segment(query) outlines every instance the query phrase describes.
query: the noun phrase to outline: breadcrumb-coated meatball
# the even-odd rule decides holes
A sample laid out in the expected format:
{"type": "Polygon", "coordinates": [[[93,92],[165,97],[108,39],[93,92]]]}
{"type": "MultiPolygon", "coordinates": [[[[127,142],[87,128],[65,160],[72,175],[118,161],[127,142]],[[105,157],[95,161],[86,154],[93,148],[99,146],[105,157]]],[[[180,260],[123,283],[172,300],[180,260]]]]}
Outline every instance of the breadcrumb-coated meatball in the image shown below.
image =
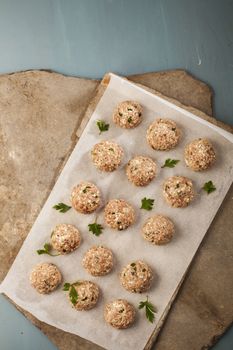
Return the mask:
{"type": "Polygon", "coordinates": [[[155,215],[155,216],[148,218],[144,224],[142,230],[142,234],[145,240],[146,240],[152,243],[152,244],[159,245],[168,243],[172,239],[175,230],[173,222],[168,218],[164,216],[160,215],[155,215]]]}
{"type": "Polygon", "coordinates": [[[58,224],[54,229],[52,232],[51,237],[51,241],[52,247],[56,250],[61,254],[67,254],[73,251],[79,247],[81,242],[81,236],[79,231],[75,226],[68,224],[58,224]]]}
{"type": "Polygon", "coordinates": [[[96,276],[102,276],[107,274],[112,270],[113,266],[113,256],[112,251],[108,248],[101,246],[93,246],[95,247],[90,248],[85,254],[82,262],[83,266],[91,275],[96,276]]]}
{"type": "Polygon", "coordinates": [[[30,277],[30,282],[32,286],[36,289],[38,293],[43,294],[47,294],[53,291],[58,287],[62,280],[62,276],[57,266],[51,263],[40,263],[35,266],[31,272],[30,277]]]}
{"type": "Polygon", "coordinates": [[[216,155],[213,147],[211,143],[208,139],[203,138],[199,138],[194,140],[187,145],[186,144],[185,151],[185,159],[186,165],[190,168],[195,171],[200,171],[205,170],[211,167],[215,161],[216,159],[216,155]]]}
{"type": "Polygon", "coordinates": [[[122,147],[117,144],[116,142],[112,141],[102,141],[96,144],[95,144],[91,151],[91,154],[92,160],[94,164],[99,170],[107,172],[111,172],[115,170],[120,166],[124,153],[122,147]]]}
{"type": "Polygon", "coordinates": [[[71,202],[74,209],[79,212],[85,214],[91,213],[97,209],[100,205],[101,199],[100,192],[96,185],[92,183],[86,181],[82,181],[82,182],[73,188],[71,195],[71,202]]]}
{"type": "Polygon", "coordinates": [[[71,284],[67,295],[69,300],[71,303],[72,307],[76,308],[75,309],[80,311],[92,309],[97,303],[99,298],[99,289],[98,285],[90,281],[80,280],[72,284],[71,284]],[[76,289],[77,295],[77,299],[76,303],[72,303],[70,292],[70,290],[72,287],[76,289]]]}
{"type": "Polygon", "coordinates": [[[191,180],[185,177],[181,176],[174,176],[165,180],[164,184],[163,185],[163,193],[164,197],[169,205],[176,208],[180,207],[182,208],[188,206],[190,203],[194,198],[194,189],[193,184],[191,180]]]}
{"type": "Polygon", "coordinates": [[[104,311],[104,315],[105,321],[113,327],[119,329],[124,329],[130,327],[133,323],[135,319],[135,309],[132,304],[131,304],[127,301],[123,299],[119,299],[110,302],[105,305],[104,311]]]}
{"type": "Polygon", "coordinates": [[[145,186],[151,182],[156,175],[156,173],[157,169],[156,164],[151,158],[143,156],[136,156],[129,161],[126,168],[126,174],[129,180],[130,181],[137,186],[145,186]]]}
{"type": "Polygon", "coordinates": [[[151,268],[143,261],[140,260],[133,262],[125,266],[121,272],[120,276],[120,280],[123,287],[127,290],[134,293],[140,293],[146,291],[150,288],[153,277],[153,274],[151,268]]]}
{"type": "Polygon", "coordinates": [[[113,199],[108,202],[104,210],[104,215],[105,223],[110,227],[114,229],[121,230],[123,230],[127,228],[135,222],[135,212],[132,206],[125,201],[126,200],[118,199],[113,199]]]}
{"type": "Polygon", "coordinates": [[[126,129],[134,128],[140,124],[142,120],[142,106],[138,103],[134,101],[127,101],[120,102],[114,111],[113,115],[113,119],[114,123],[123,128],[128,128],[126,129]]]}
{"type": "Polygon", "coordinates": [[[161,118],[156,120],[151,124],[147,130],[147,134],[146,135],[148,144],[154,149],[157,150],[169,150],[173,148],[177,145],[179,141],[181,136],[181,132],[174,121],[167,119],[161,119],[161,118]]]}

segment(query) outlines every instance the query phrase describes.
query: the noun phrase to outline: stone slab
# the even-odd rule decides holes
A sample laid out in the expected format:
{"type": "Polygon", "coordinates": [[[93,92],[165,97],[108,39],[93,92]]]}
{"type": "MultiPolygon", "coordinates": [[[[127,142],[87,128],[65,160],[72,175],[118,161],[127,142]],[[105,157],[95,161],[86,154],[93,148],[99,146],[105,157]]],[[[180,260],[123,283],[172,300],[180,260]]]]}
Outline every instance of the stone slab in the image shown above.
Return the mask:
{"type": "MultiPolygon", "coordinates": [[[[90,100],[104,87],[94,80],[66,77],[57,73],[41,71],[30,71],[0,76],[0,140],[1,146],[0,153],[1,161],[0,194],[1,198],[0,217],[1,228],[0,233],[0,278],[3,279],[50,191],[66,160],[77,141],[76,134],[86,123],[81,124],[85,109],[89,106],[86,116],[92,111],[96,97],[89,105],[90,100]]],[[[185,281],[156,343],[156,350],[187,349],[193,350],[207,348],[224,332],[231,322],[233,308],[230,292],[233,286],[229,277],[232,272],[231,242],[232,208],[232,188],[212,225],[193,263],[185,281]]],[[[178,98],[195,112],[199,102],[199,115],[217,124],[213,118],[209,117],[212,113],[211,102],[211,91],[207,85],[198,81],[183,71],[168,71],[128,77],[136,82],[154,88],[171,98],[178,98]]],[[[74,335],[69,334],[42,323],[27,313],[25,314],[61,349],[98,349],[98,347],[74,335]]],[[[225,127],[222,123],[218,125],[225,127]]]]}

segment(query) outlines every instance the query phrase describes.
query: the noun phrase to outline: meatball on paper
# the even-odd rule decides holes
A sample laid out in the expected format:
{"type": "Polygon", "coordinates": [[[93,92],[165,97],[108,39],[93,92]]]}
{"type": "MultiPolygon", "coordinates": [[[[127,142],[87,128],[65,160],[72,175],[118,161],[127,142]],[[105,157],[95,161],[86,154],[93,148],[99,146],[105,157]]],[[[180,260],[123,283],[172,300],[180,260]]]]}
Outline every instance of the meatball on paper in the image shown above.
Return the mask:
{"type": "MultiPolygon", "coordinates": [[[[233,176],[233,138],[231,134],[219,128],[162,98],[114,74],[109,74],[110,80],[102,96],[44,206],[6,277],[1,286],[1,291],[21,307],[42,321],[68,332],[76,334],[107,349],[116,350],[139,350],[150,347],[148,341],[161,325],[169,307],[199,246],[222,202],[231,184],[233,176]],[[80,245],[70,253],[54,256],[36,253],[46,242],[50,242],[50,234],[58,224],[69,224],[77,228],[82,238],[80,245]],[[83,181],[96,185],[101,193],[97,209],[90,213],[83,213],[72,208],[64,213],[54,209],[54,204],[63,203],[72,207],[71,198],[72,189],[83,181]],[[92,309],[80,311],[71,305],[63,288],[63,283],[75,283],[80,280],[94,282],[99,288],[100,293],[96,304],[92,309]],[[148,290],[142,293],[132,292],[122,286],[119,275],[125,266],[137,260],[145,262],[152,269],[153,278],[148,290]],[[185,146],[194,140],[200,138],[209,139],[216,153],[215,163],[209,168],[202,171],[195,171],[187,166],[184,157],[185,146]],[[30,272],[39,263],[51,263],[57,266],[62,275],[62,283],[49,294],[40,294],[31,285],[29,280],[30,272]],[[163,188],[165,180],[175,175],[192,180],[194,198],[181,207],[171,206],[164,197],[163,188]],[[105,305],[119,299],[125,300],[136,309],[135,322],[128,329],[116,329],[105,321],[104,315],[105,305]],[[107,275],[92,276],[82,264],[85,254],[92,246],[104,246],[113,252],[113,266],[107,275]],[[114,141],[122,148],[121,163],[109,171],[102,171],[93,161],[91,151],[95,145],[103,141],[114,141]],[[176,142],[165,150],[154,149],[148,144],[147,131],[150,125],[160,118],[174,121],[165,125],[171,134],[176,132],[174,122],[180,132],[176,142]],[[170,219],[174,225],[171,237],[161,245],[154,244],[143,237],[142,228],[146,221],[156,215],[161,215],[170,219]],[[104,208],[110,200],[125,200],[134,210],[131,223],[122,229],[120,224],[116,227],[107,225],[104,220],[104,208]],[[156,170],[144,186],[138,186],[128,179],[126,172],[128,162],[136,156],[148,157],[156,163],[156,170]],[[140,104],[140,122],[132,128],[124,128],[114,122],[113,117],[119,103],[125,101],[134,101],[140,104]],[[146,300],[147,296],[156,309],[154,324],[149,322],[145,315],[145,309],[138,309],[139,303],[146,300]],[[104,227],[101,234],[95,235],[89,230],[88,225],[97,222],[104,227]],[[153,200],[150,207],[141,208],[141,201],[146,198],[153,200]],[[101,134],[97,124],[98,119],[110,125],[103,127],[101,134]],[[212,186],[211,193],[203,189],[205,182],[212,186]],[[171,160],[180,160],[175,165],[171,160]]],[[[175,189],[171,195],[176,198],[178,191],[175,184],[175,189]]],[[[164,190],[170,193],[172,188],[164,190]]],[[[183,183],[179,184],[182,190],[183,183]]]]}

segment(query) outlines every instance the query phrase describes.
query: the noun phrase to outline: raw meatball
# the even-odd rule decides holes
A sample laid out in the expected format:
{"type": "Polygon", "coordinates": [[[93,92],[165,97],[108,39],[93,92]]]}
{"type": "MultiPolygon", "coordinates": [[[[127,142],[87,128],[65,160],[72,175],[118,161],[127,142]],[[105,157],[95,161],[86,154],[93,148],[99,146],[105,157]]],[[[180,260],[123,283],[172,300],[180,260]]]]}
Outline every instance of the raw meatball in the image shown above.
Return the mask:
{"type": "Polygon", "coordinates": [[[156,171],[157,169],[156,164],[151,158],[142,156],[136,156],[128,162],[126,169],[126,173],[129,180],[137,186],[144,186],[150,183],[155,176],[156,175],[156,171]]]}
{"type": "Polygon", "coordinates": [[[110,227],[114,229],[123,230],[127,228],[134,223],[135,219],[135,212],[133,208],[133,207],[124,200],[120,199],[114,199],[109,201],[105,208],[104,213],[105,223],[110,227]]]}
{"type": "Polygon", "coordinates": [[[127,301],[122,299],[118,299],[111,302],[105,305],[104,314],[105,319],[107,323],[114,327],[114,328],[123,329],[127,328],[131,326],[135,319],[135,309],[132,304],[131,304],[127,301]]]}
{"type": "Polygon", "coordinates": [[[32,286],[33,287],[41,294],[47,294],[51,292],[56,289],[61,282],[62,280],[62,276],[57,266],[51,263],[40,263],[35,266],[31,272],[30,277],[30,282],[32,286]]]}
{"type": "Polygon", "coordinates": [[[111,141],[102,141],[102,142],[95,144],[91,152],[92,160],[94,164],[98,169],[102,171],[111,172],[117,169],[121,163],[123,156],[124,153],[122,148],[115,142],[111,141]]]}
{"type": "Polygon", "coordinates": [[[142,106],[138,103],[134,101],[124,101],[120,103],[119,104],[113,114],[113,119],[114,123],[123,128],[127,128],[128,129],[133,128],[140,124],[142,120],[142,106]]]}
{"type": "Polygon", "coordinates": [[[171,206],[176,208],[180,207],[184,207],[188,206],[190,202],[194,199],[194,191],[193,184],[191,180],[185,177],[179,176],[174,176],[165,180],[164,184],[163,185],[163,194],[166,200],[171,206]]]}
{"type": "Polygon", "coordinates": [[[214,149],[211,143],[208,139],[204,139],[199,138],[199,139],[194,140],[185,147],[185,161],[188,167],[195,171],[199,171],[207,169],[212,166],[212,165],[215,161],[216,157],[214,149]]]}
{"type": "Polygon", "coordinates": [[[165,244],[169,242],[172,238],[175,230],[173,222],[168,218],[164,216],[160,215],[156,215],[152,217],[148,219],[147,219],[143,226],[142,231],[143,236],[145,239],[153,244],[158,245],[165,244]]]}
{"type": "Polygon", "coordinates": [[[91,213],[97,209],[100,205],[101,195],[100,197],[100,192],[96,185],[93,185],[95,184],[89,182],[83,181],[78,185],[74,187],[71,195],[71,199],[72,205],[78,212],[86,214],[91,213]]]}
{"type": "Polygon", "coordinates": [[[84,257],[82,262],[83,266],[91,275],[96,276],[102,276],[107,274],[112,270],[113,266],[113,255],[111,250],[105,247],[101,246],[94,246],[87,251],[84,257]]]}
{"type": "Polygon", "coordinates": [[[81,242],[81,236],[78,229],[75,226],[67,224],[58,224],[53,231],[51,235],[51,241],[52,247],[56,250],[61,254],[65,254],[69,253],[73,251],[79,247],[81,242]]]}
{"type": "Polygon", "coordinates": [[[123,287],[127,290],[134,293],[140,293],[145,291],[149,289],[150,288],[153,277],[152,271],[150,267],[144,262],[140,260],[133,262],[124,267],[120,275],[120,280],[123,287]]]}
{"type": "Polygon", "coordinates": [[[81,280],[74,283],[70,286],[70,290],[73,286],[74,287],[76,291],[78,296],[76,304],[72,304],[70,297],[70,291],[69,289],[68,297],[72,305],[75,309],[80,311],[84,310],[88,310],[94,307],[96,304],[98,300],[99,296],[99,287],[95,283],[88,281],[81,280]]]}
{"type": "Polygon", "coordinates": [[[173,148],[177,145],[179,141],[181,136],[181,132],[174,121],[167,119],[157,119],[151,124],[147,130],[147,140],[149,144],[153,149],[158,150],[169,150],[173,148]]]}

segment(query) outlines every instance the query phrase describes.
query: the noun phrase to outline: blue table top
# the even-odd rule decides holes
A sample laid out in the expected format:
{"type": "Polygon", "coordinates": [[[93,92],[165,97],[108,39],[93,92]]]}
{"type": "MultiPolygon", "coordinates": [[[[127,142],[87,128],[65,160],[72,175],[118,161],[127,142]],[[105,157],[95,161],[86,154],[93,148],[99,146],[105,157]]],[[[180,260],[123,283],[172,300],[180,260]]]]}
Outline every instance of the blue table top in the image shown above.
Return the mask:
{"type": "MultiPolygon", "coordinates": [[[[0,73],[4,73],[29,69],[51,69],[69,75],[97,78],[102,77],[105,72],[110,71],[125,75],[154,71],[180,68],[185,69],[198,78],[210,84],[214,91],[214,112],[217,119],[233,124],[233,0],[227,0],[81,0],[20,0],[0,0],[0,73]]],[[[55,348],[46,337],[18,312],[4,297],[0,296],[0,328],[1,350],[38,350],[51,350],[55,348]]],[[[214,348],[216,350],[233,350],[233,330],[229,330],[214,348]]]]}

